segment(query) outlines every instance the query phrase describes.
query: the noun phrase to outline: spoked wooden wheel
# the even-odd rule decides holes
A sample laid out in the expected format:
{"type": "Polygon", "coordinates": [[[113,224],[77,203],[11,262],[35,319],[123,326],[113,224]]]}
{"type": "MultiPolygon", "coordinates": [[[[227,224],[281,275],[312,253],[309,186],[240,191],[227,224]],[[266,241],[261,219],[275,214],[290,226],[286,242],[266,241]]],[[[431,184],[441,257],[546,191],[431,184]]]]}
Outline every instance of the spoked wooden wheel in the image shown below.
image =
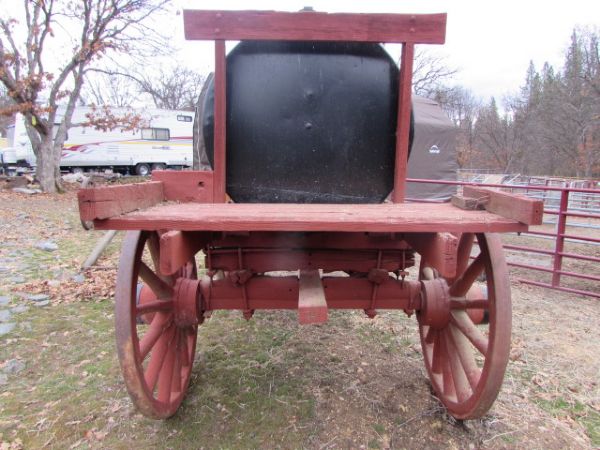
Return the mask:
{"type": "Polygon", "coordinates": [[[129,393],[136,407],[145,415],[152,418],[167,418],[175,413],[182,401],[189,383],[195,353],[198,319],[198,284],[196,266],[194,260],[189,261],[177,274],[170,276],[161,275],[159,271],[159,236],[156,232],[130,231],[125,237],[122,249],[117,280],[115,314],[117,346],[122,373],[129,393]]]}
{"type": "Polygon", "coordinates": [[[509,355],[511,326],[511,301],[508,274],[500,239],[498,235],[464,233],[459,240],[457,258],[457,277],[449,280],[438,277],[425,261],[421,261],[420,275],[424,285],[423,306],[418,315],[420,335],[425,364],[435,393],[453,417],[460,419],[471,419],[483,416],[493,404],[501,387],[509,355]],[[469,259],[476,236],[480,254],[473,260],[469,259]],[[484,282],[477,281],[482,275],[486,276],[484,282]]]}

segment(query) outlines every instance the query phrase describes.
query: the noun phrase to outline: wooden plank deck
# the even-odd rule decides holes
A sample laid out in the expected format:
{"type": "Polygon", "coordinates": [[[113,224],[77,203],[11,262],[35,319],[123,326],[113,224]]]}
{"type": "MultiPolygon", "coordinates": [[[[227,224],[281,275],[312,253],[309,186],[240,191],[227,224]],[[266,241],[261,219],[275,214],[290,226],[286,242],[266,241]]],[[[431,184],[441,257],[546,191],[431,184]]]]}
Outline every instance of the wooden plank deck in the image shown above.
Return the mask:
{"type": "Polygon", "coordinates": [[[214,204],[189,203],[171,204],[166,203],[141,210],[94,222],[97,229],[137,230],[228,231],[280,231],[375,232],[504,232],[527,231],[527,225],[483,210],[466,211],[448,204],[428,204],[418,203],[351,205],[329,204],[214,204]]]}

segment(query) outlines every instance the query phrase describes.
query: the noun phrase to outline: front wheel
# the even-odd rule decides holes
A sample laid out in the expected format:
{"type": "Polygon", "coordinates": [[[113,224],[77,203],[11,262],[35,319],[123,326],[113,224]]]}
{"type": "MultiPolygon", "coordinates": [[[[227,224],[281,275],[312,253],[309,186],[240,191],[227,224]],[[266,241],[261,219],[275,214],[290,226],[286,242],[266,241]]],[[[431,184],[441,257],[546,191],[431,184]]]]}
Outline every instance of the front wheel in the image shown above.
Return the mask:
{"type": "Polygon", "coordinates": [[[451,415],[458,419],[472,419],[481,417],[487,412],[495,400],[501,387],[509,357],[511,329],[511,303],[509,279],[501,242],[498,235],[464,233],[460,238],[457,253],[457,276],[451,279],[439,278],[425,260],[421,260],[420,277],[424,284],[445,291],[445,301],[425,306],[418,314],[420,337],[426,367],[434,391],[451,415]],[[471,261],[470,257],[475,238],[479,248],[479,254],[471,261]],[[479,282],[481,275],[485,275],[485,282],[479,282]]]}

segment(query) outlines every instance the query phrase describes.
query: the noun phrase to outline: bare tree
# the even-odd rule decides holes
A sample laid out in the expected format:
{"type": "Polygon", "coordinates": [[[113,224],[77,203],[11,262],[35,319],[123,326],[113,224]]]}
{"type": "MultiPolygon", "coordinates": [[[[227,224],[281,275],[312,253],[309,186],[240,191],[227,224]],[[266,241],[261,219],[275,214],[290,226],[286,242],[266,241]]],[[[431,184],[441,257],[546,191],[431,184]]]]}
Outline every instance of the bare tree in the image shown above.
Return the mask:
{"type": "Polygon", "coordinates": [[[454,86],[450,88],[443,88],[437,91],[433,95],[433,99],[438,102],[454,123],[458,130],[457,139],[457,156],[459,168],[463,168],[469,166],[475,155],[474,140],[475,134],[475,130],[474,126],[481,108],[481,100],[477,97],[469,90],[461,86],[454,86]]]}
{"type": "Polygon", "coordinates": [[[23,0],[22,23],[18,18],[5,15],[0,19],[0,79],[15,104],[3,110],[4,115],[19,111],[24,115],[26,127],[37,161],[37,177],[43,190],[47,192],[54,192],[61,189],[59,164],[62,149],[77,101],[80,95],[86,73],[99,59],[120,53],[129,55],[145,53],[142,48],[153,50],[159,49],[162,43],[152,28],[146,25],[148,18],[165,7],[167,0],[23,0]],[[63,62],[59,63],[60,53],[55,49],[57,40],[70,45],[72,50],[63,62]],[[60,102],[64,102],[64,114],[58,115],[58,109],[60,102]],[[60,64],[58,70],[47,69],[53,64],[60,64]],[[22,32],[25,36],[25,42],[21,43],[18,38],[22,32]]]}
{"type": "Polygon", "coordinates": [[[129,78],[113,74],[101,74],[95,73],[93,77],[89,72],[81,95],[83,104],[108,105],[121,108],[132,106],[139,98],[139,90],[134,81],[129,78]]]}
{"type": "Polygon", "coordinates": [[[192,69],[184,67],[180,64],[176,64],[172,67],[161,67],[159,71],[155,74],[142,75],[135,77],[139,88],[139,92],[150,97],[157,108],[174,109],[193,110],[205,80],[205,76],[192,69]]]}
{"type": "Polygon", "coordinates": [[[413,92],[417,95],[432,98],[435,94],[448,89],[447,82],[452,79],[458,70],[449,66],[444,56],[436,55],[429,50],[417,47],[414,60],[413,69],[413,92]]]}

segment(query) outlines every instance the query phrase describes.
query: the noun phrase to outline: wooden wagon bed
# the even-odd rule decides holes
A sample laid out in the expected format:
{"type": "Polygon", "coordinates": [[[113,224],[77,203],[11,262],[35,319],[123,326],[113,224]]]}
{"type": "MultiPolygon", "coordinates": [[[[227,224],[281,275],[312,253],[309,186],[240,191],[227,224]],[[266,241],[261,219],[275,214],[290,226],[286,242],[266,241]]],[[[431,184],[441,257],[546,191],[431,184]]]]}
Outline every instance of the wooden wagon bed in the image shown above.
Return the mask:
{"type": "Polygon", "coordinates": [[[404,232],[511,232],[526,231],[528,224],[541,224],[542,210],[541,202],[517,195],[466,186],[463,193],[467,201],[459,202],[462,208],[449,204],[413,203],[379,204],[221,204],[211,203],[211,182],[209,172],[181,172],[165,171],[153,173],[154,182],[82,190],[78,195],[82,220],[93,220],[97,229],[137,230],[228,231],[253,231],[404,232]],[[479,207],[486,209],[463,209],[479,207]]]}

